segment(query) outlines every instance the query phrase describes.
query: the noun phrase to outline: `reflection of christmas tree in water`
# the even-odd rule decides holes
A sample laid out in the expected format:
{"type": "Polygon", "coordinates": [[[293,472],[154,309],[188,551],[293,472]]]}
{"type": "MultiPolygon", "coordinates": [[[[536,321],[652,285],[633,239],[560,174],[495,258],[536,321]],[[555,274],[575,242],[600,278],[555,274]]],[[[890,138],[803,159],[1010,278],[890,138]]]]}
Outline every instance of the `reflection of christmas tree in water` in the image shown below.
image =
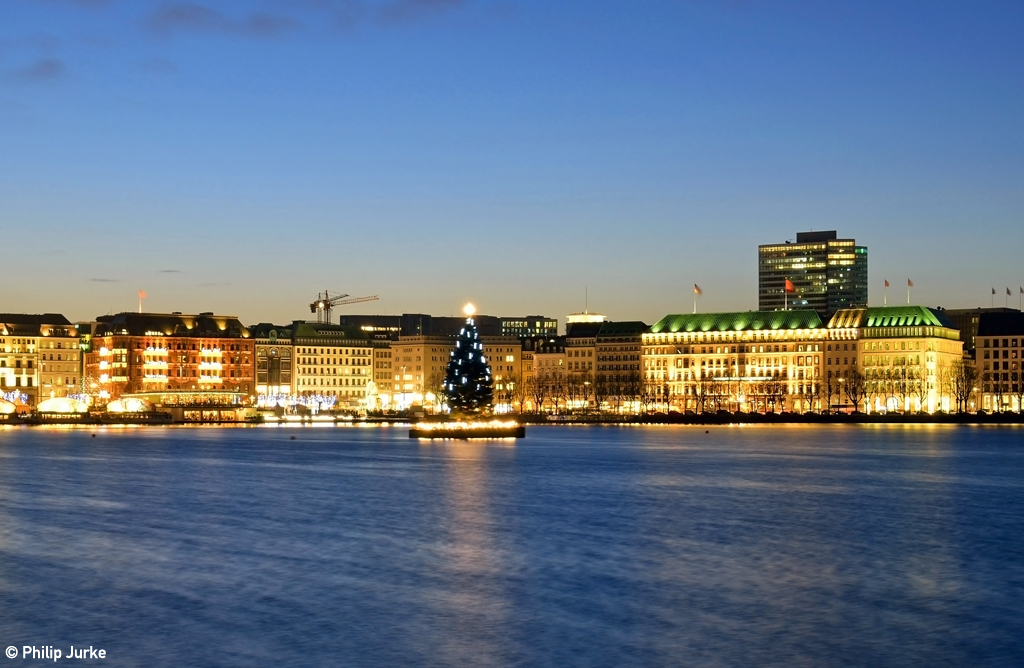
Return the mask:
{"type": "Polygon", "coordinates": [[[449,408],[454,413],[480,413],[489,412],[492,404],[493,392],[490,368],[483,353],[483,347],[473,319],[474,307],[470,304],[464,309],[467,315],[466,324],[461,330],[447,366],[444,390],[449,408]]]}

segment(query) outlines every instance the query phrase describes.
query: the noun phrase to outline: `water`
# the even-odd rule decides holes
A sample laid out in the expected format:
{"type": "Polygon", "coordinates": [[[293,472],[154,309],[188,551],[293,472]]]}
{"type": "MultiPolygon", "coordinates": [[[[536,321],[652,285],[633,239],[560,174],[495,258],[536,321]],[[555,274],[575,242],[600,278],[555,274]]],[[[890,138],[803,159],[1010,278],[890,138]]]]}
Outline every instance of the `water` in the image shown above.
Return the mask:
{"type": "Polygon", "coordinates": [[[535,427],[519,442],[416,442],[398,428],[262,428],[0,429],[0,645],[104,648],[112,666],[1024,666],[1024,430],[1012,428],[746,427],[535,427]]]}

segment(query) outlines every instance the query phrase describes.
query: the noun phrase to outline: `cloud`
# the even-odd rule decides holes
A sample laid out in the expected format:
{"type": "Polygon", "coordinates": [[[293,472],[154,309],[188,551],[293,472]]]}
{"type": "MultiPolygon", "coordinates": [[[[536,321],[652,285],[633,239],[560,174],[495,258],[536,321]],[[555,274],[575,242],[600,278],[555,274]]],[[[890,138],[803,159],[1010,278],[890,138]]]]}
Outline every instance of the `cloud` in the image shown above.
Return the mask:
{"type": "Polygon", "coordinates": [[[159,270],[158,274],[159,273],[168,274],[179,274],[184,273],[183,271],[175,269],[166,269],[164,270],[159,270]]]}
{"type": "Polygon", "coordinates": [[[90,282],[107,283],[112,283],[121,282],[120,279],[100,278],[90,278],[89,280],[90,282]]]}
{"type": "Polygon", "coordinates": [[[22,68],[15,70],[8,75],[8,78],[13,81],[30,83],[54,81],[63,77],[65,73],[66,68],[60,60],[53,58],[42,58],[22,68]]]}
{"type": "Polygon", "coordinates": [[[290,17],[263,13],[253,13],[242,19],[233,19],[208,6],[186,2],[164,4],[151,16],[147,24],[152,32],[162,35],[167,35],[177,32],[199,32],[233,34],[252,37],[271,38],[278,37],[301,28],[300,24],[290,17]]]}
{"type": "Polygon", "coordinates": [[[230,282],[206,282],[198,284],[200,288],[211,288],[228,287],[233,284],[230,282]]]}

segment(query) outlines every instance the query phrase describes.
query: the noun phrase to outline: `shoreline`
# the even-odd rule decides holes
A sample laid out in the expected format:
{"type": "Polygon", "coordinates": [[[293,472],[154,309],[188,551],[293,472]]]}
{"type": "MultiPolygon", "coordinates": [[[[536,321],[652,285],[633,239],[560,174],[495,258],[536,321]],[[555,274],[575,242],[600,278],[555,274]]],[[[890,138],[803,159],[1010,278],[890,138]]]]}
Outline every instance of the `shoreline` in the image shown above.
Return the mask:
{"type": "MultiPolygon", "coordinates": [[[[563,415],[559,416],[529,415],[508,415],[522,426],[649,426],[672,425],[706,426],[719,425],[967,425],[981,426],[1024,425],[1024,414],[1012,413],[978,414],[836,414],[831,415],[786,413],[774,414],[741,413],[722,413],[627,416],[563,415]]],[[[316,418],[208,421],[172,421],[162,417],[154,420],[101,418],[85,415],[77,419],[64,416],[42,419],[0,419],[0,427],[77,426],[89,427],[120,426],[172,427],[191,426],[252,426],[299,427],[376,426],[415,427],[419,424],[439,421],[429,418],[377,417],[363,418],[320,416],[316,418]]]]}

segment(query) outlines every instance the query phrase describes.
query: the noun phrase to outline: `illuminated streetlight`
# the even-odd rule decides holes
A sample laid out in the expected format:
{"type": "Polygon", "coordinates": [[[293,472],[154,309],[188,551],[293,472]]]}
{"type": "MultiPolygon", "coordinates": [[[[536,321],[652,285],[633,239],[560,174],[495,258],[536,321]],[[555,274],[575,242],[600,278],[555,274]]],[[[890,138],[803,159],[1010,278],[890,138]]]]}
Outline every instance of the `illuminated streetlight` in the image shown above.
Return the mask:
{"type": "Polygon", "coordinates": [[[467,303],[463,310],[466,315],[470,317],[475,313],[475,306],[471,303],[467,303]]]}

